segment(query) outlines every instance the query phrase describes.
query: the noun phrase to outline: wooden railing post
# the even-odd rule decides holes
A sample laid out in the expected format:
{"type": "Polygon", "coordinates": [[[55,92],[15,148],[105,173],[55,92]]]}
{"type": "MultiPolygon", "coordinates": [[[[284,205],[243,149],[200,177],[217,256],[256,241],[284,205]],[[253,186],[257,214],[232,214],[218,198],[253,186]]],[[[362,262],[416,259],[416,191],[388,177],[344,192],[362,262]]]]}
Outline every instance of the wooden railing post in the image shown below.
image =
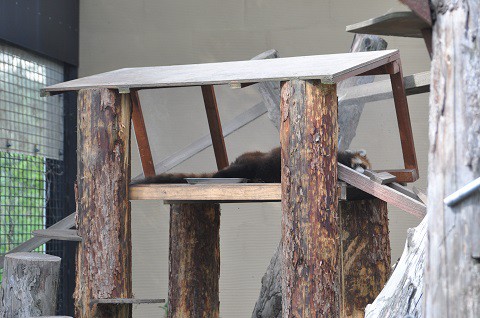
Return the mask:
{"type": "Polygon", "coordinates": [[[168,318],[200,317],[219,318],[219,286],[220,264],[219,232],[220,220],[220,205],[211,203],[172,204],[170,216],[169,271],[168,318]]]}
{"type": "Polygon", "coordinates": [[[131,305],[127,304],[91,304],[92,299],[128,298],[132,297],[131,268],[131,227],[130,204],[128,197],[128,183],[130,179],[130,144],[131,106],[129,94],[120,94],[116,91],[107,89],[85,89],[78,92],[78,148],[77,203],[77,223],[78,233],[83,239],[77,250],[75,304],[75,318],[104,317],[131,318],[131,305]]]}
{"type": "Polygon", "coordinates": [[[282,293],[282,317],[338,317],[340,312],[339,295],[340,288],[339,273],[339,237],[337,208],[337,104],[336,85],[323,84],[319,81],[292,80],[281,84],[281,124],[280,135],[282,151],[282,214],[283,262],[282,293]]]}

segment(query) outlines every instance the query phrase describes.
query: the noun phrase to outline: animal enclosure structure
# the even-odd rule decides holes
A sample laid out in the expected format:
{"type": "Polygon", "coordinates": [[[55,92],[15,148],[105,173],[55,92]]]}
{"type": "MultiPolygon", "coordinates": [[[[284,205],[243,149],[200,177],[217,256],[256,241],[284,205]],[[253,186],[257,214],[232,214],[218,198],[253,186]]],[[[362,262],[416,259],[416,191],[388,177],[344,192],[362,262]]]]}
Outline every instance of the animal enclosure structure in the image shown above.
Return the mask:
{"type": "Polygon", "coordinates": [[[338,316],[341,300],[338,292],[341,288],[338,270],[340,256],[338,208],[338,178],[385,201],[390,202],[415,215],[424,216],[425,206],[404,194],[337,163],[337,83],[353,76],[388,74],[391,81],[404,161],[404,168],[387,170],[400,182],[412,182],[418,179],[418,170],[399,53],[395,50],[383,51],[174,66],[131,68],[100,74],[47,87],[42,93],[53,94],[78,90],[78,118],[79,136],[77,192],[77,231],[81,239],[77,253],[76,317],[85,317],[107,314],[117,317],[129,317],[132,301],[118,304],[118,299],[132,299],[131,262],[130,200],[162,199],[171,202],[169,305],[169,317],[205,316],[218,318],[219,234],[220,202],[282,201],[283,248],[284,262],[283,292],[284,316],[289,317],[300,311],[307,317],[319,312],[326,316],[338,316]],[[145,176],[153,176],[155,172],[138,93],[142,89],[194,86],[201,86],[218,169],[228,166],[228,159],[213,86],[225,84],[238,88],[265,81],[282,81],[280,134],[282,166],[282,184],[178,185],[151,184],[130,186],[130,129],[132,120],[145,176]],[[312,290],[312,297],[304,297],[304,289],[312,290]]]}

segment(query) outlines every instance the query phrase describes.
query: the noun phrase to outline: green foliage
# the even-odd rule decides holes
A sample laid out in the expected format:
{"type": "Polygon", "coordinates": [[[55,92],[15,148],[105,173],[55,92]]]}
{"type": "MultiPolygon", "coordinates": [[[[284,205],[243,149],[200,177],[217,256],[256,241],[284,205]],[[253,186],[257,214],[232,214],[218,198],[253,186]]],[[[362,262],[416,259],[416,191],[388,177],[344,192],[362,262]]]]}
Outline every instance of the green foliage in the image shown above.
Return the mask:
{"type": "MultiPolygon", "coordinates": [[[[45,159],[42,157],[38,157],[21,154],[0,152],[0,254],[3,254],[30,238],[33,230],[45,228],[45,159]]],[[[43,251],[44,247],[40,247],[37,251],[43,251]]]]}

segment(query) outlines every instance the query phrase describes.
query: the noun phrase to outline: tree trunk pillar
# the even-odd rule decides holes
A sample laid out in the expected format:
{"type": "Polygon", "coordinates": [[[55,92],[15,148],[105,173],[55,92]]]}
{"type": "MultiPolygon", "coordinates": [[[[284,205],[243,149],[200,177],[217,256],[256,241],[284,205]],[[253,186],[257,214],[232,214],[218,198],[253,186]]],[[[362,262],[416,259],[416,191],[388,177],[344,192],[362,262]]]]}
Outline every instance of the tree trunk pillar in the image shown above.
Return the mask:
{"type": "Polygon", "coordinates": [[[219,318],[219,291],[220,257],[219,235],[220,217],[220,205],[208,203],[172,204],[170,215],[169,271],[168,318],[196,317],[201,318],[219,318]]]}
{"type": "Polygon", "coordinates": [[[130,179],[130,134],[131,112],[130,95],[120,94],[116,91],[107,89],[87,89],[78,91],[78,148],[77,203],[77,223],[78,233],[84,240],[78,244],[76,266],[75,317],[114,317],[118,318],[131,317],[131,304],[114,304],[90,305],[91,299],[132,298],[131,265],[131,227],[130,204],[128,197],[128,183],[130,179]]]}
{"type": "Polygon", "coordinates": [[[20,252],[16,253],[7,254],[4,261],[5,263],[2,284],[0,292],[0,317],[5,318],[13,318],[34,317],[48,315],[54,315],[56,311],[57,299],[57,291],[59,280],[59,276],[61,259],[59,257],[45,254],[20,252]]]}
{"type": "Polygon", "coordinates": [[[391,260],[388,224],[388,216],[387,203],[379,199],[371,199],[356,201],[340,201],[339,206],[339,215],[341,234],[341,318],[363,318],[365,314],[365,307],[374,301],[383,288],[390,275],[391,260]]]}
{"type": "Polygon", "coordinates": [[[340,312],[339,297],[340,288],[339,271],[339,230],[337,210],[337,104],[336,85],[323,84],[319,81],[294,80],[282,83],[281,94],[281,126],[280,135],[282,151],[282,236],[283,242],[282,317],[338,317],[340,312]]]}
{"type": "Polygon", "coordinates": [[[433,0],[431,5],[436,17],[433,27],[433,56],[431,68],[431,85],[429,126],[430,148],[429,154],[428,195],[427,216],[428,220],[427,251],[425,274],[425,298],[424,317],[480,317],[480,258],[478,252],[480,241],[480,192],[476,191],[472,195],[454,206],[447,206],[443,201],[446,197],[480,176],[480,96],[479,91],[480,81],[480,2],[468,0],[456,1],[443,1],[433,0]]]}

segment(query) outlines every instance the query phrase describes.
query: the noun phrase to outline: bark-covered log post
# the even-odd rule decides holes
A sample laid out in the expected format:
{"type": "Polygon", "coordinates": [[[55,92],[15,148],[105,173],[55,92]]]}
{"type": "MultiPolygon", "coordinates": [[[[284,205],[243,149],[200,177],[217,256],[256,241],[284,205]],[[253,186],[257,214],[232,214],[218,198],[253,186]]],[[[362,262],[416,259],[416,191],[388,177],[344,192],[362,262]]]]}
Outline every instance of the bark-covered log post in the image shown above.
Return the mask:
{"type": "Polygon", "coordinates": [[[131,265],[131,226],[130,203],[128,199],[128,184],[130,177],[130,141],[131,107],[129,94],[119,94],[116,90],[102,89],[85,89],[78,92],[78,148],[77,203],[77,225],[78,233],[84,240],[78,244],[76,265],[75,318],[103,317],[131,317],[131,304],[111,304],[91,305],[91,299],[132,298],[131,265]]]}
{"type": "Polygon", "coordinates": [[[55,256],[37,253],[18,252],[6,255],[1,289],[0,290],[0,317],[4,318],[27,317],[34,317],[46,315],[54,315],[56,311],[57,297],[57,290],[59,282],[59,277],[61,258],[55,256]]]}
{"type": "Polygon", "coordinates": [[[456,205],[448,206],[443,201],[446,197],[480,176],[480,2],[468,0],[454,1],[442,1],[434,0],[431,4],[436,17],[433,26],[433,56],[431,70],[431,81],[429,136],[430,136],[427,215],[428,221],[428,237],[425,276],[425,317],[480,317],[480,191],[476,192],[456,205]]]}
{"type": "Polygon", "coordinates": [[[211,203],[195,203],[193,204],[171,204],[170,221],[169,268],[168,318],[196,317],[203,318],[219,318],[219,286],[220,264],[219,228],[220,224],[220,205],[211,203]]]}
{"type": "Polygon", "coordinates": [[[390,274],[390,245],[388,225],[388,216],[387,203],[379,199],[370,199],[355,201],[340,201],[339,206],[339,212],[341,243],[341,318],[363,318],[366,306],[375,300],[387,281],[390,274]]]}
{"type": "Polygon", "coordinates": [[[282,237],[283,241],[282,306],[283,317],[339,317],[339,302],[340,281],[339,276],[339,239],[337,205],[337,97],[335,84],[323,84],[319,81],[292,80],[282,83],[281,92],[281,127],[280,134],[282,153],[282,237]]]}

